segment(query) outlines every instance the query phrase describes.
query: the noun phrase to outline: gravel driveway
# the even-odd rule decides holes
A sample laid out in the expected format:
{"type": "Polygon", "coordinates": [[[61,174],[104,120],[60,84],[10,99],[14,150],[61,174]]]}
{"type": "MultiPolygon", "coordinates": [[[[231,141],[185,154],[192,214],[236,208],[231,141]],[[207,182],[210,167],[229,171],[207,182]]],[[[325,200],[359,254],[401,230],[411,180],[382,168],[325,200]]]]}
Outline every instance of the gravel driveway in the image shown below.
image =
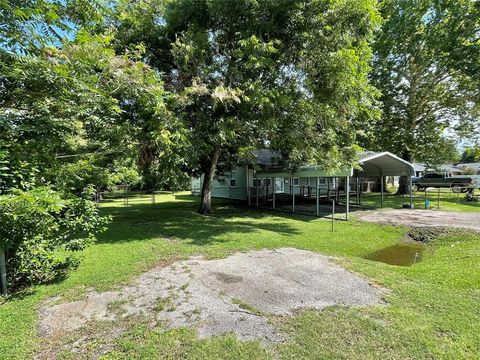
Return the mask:
{"type": "Polygon", "coordinates": [[[480,231],[480,212],[451,212],[431,210],[392,209],[384,209],[380,210],[360,210],[353,213],[357,218],[366,221],[384,224],[396,225],[400,224],[409,226],[422,227],[428,226],[451,227],[465,228],[480,231]]]}

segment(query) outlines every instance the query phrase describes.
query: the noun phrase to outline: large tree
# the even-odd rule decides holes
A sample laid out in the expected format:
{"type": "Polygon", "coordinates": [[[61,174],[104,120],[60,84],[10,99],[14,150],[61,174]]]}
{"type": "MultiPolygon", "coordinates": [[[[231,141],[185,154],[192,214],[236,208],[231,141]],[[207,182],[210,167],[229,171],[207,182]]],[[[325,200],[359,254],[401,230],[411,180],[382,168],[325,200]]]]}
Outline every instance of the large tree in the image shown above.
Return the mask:
{"type": "MultiPolygon", "coordinates": [[[[380,120],[372,128],[367,146],[381,150],[389,150],[401,156],[404,160],[425,162],[433,164],[451,159],[452,150],[451,141],[467,136],[478,136],[480,112],[480,86],[480,2],[473,0],[387,0],[383,3],[382,12],[384,23],[374,44],[374,56],[372,77],[374,85],[382,92],[381,99],[383,114],[380,120]]],[[[406,178],[402,178],[399,193],[407,191],[406,178]]]]}
{"type": "Polygon", "coordinates": [[[184,117],[195,151],[195,170],[204,174],[204,178],[199,213],[210,213],[212,183],[217,167],[229,169],[233,164],[231,155],[240,155],[241,151],[248,148],[269,146],[282,152],[283,158],[293,166],[313,160],[331,170],[350,163],[354,156],[354,135],[349,123],[357,113],[370,105],[368,98],[372,90],[366,82],[369,54],[368,41],[377,20],[374,3],[370,1],[241,1],[236,2],[179,0],[167,9],[167,33],[176,36],[172,48],[175,69],[169,74],[179,86],[180,95],[185,104],[184,117]]]}
{"type": "Polygon", "coordinates": [[[370,54],[368,43],[379,20],[375,0],[329,1],[324,0],[307,2],[298,0],[263,1],[173,0],[164,7],[160,1],[144,2],[139,7],[130,1],[123,1],[119,7],[124,14],[116,20],[118,52],[137,42],[143,42],[147,50],[145,59],[162,73],[166,88],[177,96],[174,108],[187,132],[187,170],[192,175],[204,174],[201,202],[199,212],[205,215],[211,211],[211,191],[214,176],[230,169],[238,162],[240,157],[255,148],[268,147],[282,152],[284,161],[292,167],[305,162],[314,161],[332,170],[352,163],[355,155],[355,133],[353,125],[357,118],[370,116],[373,112],[372,97],[374,90],[367,82],[370,54]]]}

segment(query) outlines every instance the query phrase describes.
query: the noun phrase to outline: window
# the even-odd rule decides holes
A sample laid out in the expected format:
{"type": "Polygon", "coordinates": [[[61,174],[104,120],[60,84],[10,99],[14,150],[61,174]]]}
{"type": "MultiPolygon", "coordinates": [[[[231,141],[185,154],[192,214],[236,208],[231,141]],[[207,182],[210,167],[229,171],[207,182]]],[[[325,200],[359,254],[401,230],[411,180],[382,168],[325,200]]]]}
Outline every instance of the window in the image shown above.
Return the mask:
{"type": "Polygon", "coordinates": [[[298,178],[293,178],[293,186],[299,186],[299,178],[297,177],[298,178]]]}
{"type": "Polygon", "coordinates": [[[326,178],[319,178],[319,185],[326,185],[326,178]]]}
{"type": "Polygon", "coordinates": [[[236,185],[236,179],[232,178],[230,180],[230,187],[235,187],[236,185]]]}

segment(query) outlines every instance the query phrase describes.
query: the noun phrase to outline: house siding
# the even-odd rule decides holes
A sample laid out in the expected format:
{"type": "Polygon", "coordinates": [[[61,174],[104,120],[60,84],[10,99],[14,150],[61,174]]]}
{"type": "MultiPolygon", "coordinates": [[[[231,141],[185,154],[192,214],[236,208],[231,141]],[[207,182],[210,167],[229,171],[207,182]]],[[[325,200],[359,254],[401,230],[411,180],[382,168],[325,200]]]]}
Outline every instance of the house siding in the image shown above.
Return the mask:
{"type": "MultiPolygon", "coordinates": [[[[239,166],[229,173],[221,177],[214,179],[212,185],[212,197],[239,200],[247,200],[247,166],[239,166]],[[235,179],[235,184],[231,187],[231,179],[235,179]]],[[[193,195],[200,195],[204,177],[203,175],[199,178],[192,179],[191,184],[191,190],[193,195]]]]}

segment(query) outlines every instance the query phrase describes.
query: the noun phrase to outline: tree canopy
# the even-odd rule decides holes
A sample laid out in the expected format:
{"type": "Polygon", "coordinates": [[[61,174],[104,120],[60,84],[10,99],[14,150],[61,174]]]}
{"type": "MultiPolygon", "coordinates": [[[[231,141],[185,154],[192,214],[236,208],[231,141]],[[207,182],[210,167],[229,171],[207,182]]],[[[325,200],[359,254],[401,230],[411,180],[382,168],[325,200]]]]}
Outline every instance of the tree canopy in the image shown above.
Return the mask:
{"type": "Polygon", "coordinates": [[[136,6],[130,2],[121,2],[120,9],[147,13],[144,18],[125,16],[117,19],[117,45],[127,49],[138,41],[145,41],[147,50],[145,60],[161,73],[167,90],[175,95],[174,111],[186,131],[186,170],[191,175],[205,174],[200,213],[210,212],[211,183],[216,171],[227,171],[253,149],[267,146],[282,153],[284,160],[290,167],[313,160],[331,170],[353,162],[356,153],[354,123],[360,117],[374,117],[375,110],[372,101],[375,91],[368,82],[370,51],[368,44],[379,21],[374,1],[258,1],[243,1],[228,2],[216,0],[206,1],[175,0],[161,6],[156,2],[136,6]]]}
{"type": "Polygon", "coordinates": [[[449,0],[387,0],[382,6],[383,25],[373,45],[374,54],[371,77],[373,83],[381,92],[380,102],[383,113],[378,122],[373,124],[366,145],[378,149],[388,150],[398,154],[406,160],[437,163],[451,159],[452,143],[464,138],[479,137],[480,115],[480,81],[480,5],[478,1],[466,0],[455,1],[449,0]]]}

